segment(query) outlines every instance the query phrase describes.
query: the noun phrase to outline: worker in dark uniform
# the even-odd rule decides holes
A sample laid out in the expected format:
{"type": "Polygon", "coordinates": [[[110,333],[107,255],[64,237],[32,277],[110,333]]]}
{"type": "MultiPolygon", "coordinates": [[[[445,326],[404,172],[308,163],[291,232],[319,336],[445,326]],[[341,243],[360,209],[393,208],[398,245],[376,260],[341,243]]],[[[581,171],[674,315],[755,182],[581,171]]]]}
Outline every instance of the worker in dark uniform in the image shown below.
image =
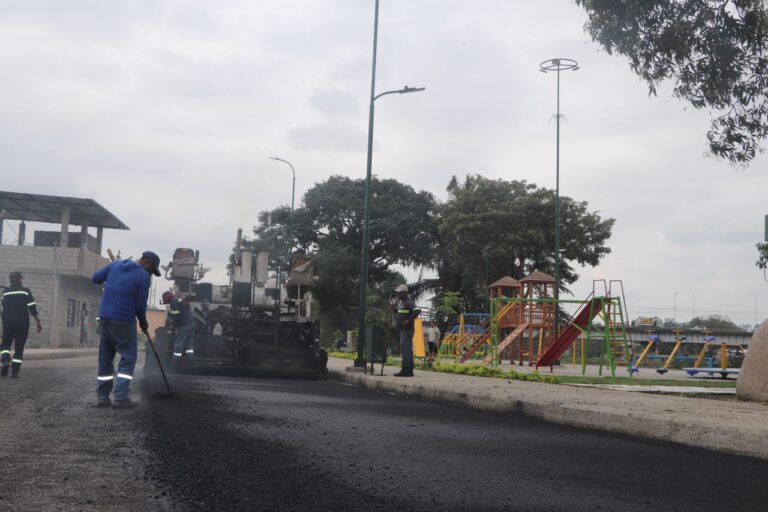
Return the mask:
{"type": "Polygon", "coordinates": [[[169,291],[164,293],[162,297],[163,303],[169,305],[168,318],[169,329],[175,333],[175,339],[173,355],[173,360],[178,360],[184,356],[189,357],[194,356],[194,319],[189,302],[169,291]]]}
{"type": "Polygon", "coordinates": [[[408,296],[408,289],[406,285],[399,285],[395,290],[398,300],[397,305],[393,307],[396,314],[396,329],[399,334],[402,358],[401,371],[394,374],[397,377],[413,377],[414,362],[413,353],[414,320],[419,316],[420,310],[412,299],[408,296]]]}
{"type": "Polygon", "coordinates": [[[0,372],[0,376],[7,377],[10,367],[11,377],[18,378],[29,330],[29,318],[30,314],[35,319],[38,333],[42,331],[42,325],[38,315],[34,298],[30,290],[22,285],[23,276],[20,272],[16,271],[9,274],[10,286],[2,292],[2,342],[0,346],[0,361],[2,365],[0,372]],[[11,359],[10,345],[14,343],[14,353],[11,359]]]}
{"type": "Polygon", "coordinates": [[[111,405],[116,408],[131,407],[133,403],[129,396],[130,386],[137,357],[137,340],[136,319],[142,332],[147,333],[148,325],[146,314],[147,301],[152,275],[159,276],[160,259],[154,252],[146,251],[138,261],[128,260],[117,260],[93,274],[92,282],[98,284],[105,283],[98,316],[100,325],[99,360],[97,382],[97,407],[103,407],[111,405]],[[114,371],[114,357],[119,353],[121,357],[115,378],[114,371]],[[114,387],[114,403],[109,399],[114,387]]]}

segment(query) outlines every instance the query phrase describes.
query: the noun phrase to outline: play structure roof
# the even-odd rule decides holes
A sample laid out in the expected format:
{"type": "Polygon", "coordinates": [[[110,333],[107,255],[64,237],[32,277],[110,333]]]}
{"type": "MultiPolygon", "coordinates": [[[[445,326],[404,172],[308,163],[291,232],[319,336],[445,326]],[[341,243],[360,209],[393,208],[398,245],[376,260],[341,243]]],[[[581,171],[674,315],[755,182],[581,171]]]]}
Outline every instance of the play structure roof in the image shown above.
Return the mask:
{"type": "Polygon", "coordinates": [[[536,270],[529,275],[521,279],[520,282],[548,283],[555,283],[555,278],[543,272],[536,270]]]}
{"type": "Polygon", "coordinates": [[[496,287],[515,287],[520,285],[519,281],[518,281],[510,276],[504,276],[498,280],[488,286],[489,288],[496,287]]]}

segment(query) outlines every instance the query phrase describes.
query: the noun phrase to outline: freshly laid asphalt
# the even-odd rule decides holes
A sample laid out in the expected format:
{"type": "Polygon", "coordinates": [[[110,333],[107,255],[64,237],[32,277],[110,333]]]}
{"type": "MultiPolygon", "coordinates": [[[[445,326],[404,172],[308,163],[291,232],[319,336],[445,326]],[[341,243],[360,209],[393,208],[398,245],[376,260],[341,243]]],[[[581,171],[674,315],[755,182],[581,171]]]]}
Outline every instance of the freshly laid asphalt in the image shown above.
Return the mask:
{"type": "Polygon", "coordinates": [[[350,372],[351,360],[331,359],[329,363],[330,378],[370,389],[463,406],[479,410],[523,415],[560,424],[624,434],[662,441],[670,441],[691,446],[768,459],[768,404],[750,403],[732,400],[717,400],[643,393],[576,386],[560,385],[467,376],[416,370],[414,378],[393,378],[397,368],[386,366],[382,377],[379,364],[374,375],[350,372]]]}
{"type": "MultiPolygon", "coordinates": [[[[514,412],[483,411],[449,405],[436,397],[426,401],[390,390],[377,392],[332,381],[271,380],[244,377],[169,375],[171,386],[179,392],[175,399],[157,399],[153,393],[164,389],[159,375],[136,376],[139,406],[129,411],[93,408],[95,358],[25,362],[21,380],[0,379],[0,433],[5,444],[0,460],[1,504],[11,504],[10,510],[168,510],[371,511],[622,510],[764,510],[768,499],[768,461],[689,446],[554,424],[514,412]]],[[[397,380],[403,385],[424,388],[429,377],[421,372],[416,378],[397,380]]]]}

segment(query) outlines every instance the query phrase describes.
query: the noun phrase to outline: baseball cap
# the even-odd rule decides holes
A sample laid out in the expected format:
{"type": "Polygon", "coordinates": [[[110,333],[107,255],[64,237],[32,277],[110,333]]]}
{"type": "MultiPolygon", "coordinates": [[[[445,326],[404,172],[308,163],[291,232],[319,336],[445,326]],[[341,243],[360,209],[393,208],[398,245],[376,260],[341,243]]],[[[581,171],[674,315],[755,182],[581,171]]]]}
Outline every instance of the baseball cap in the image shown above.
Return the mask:
{"type": "Polygon", "coordinates": [[[160,259],[158,255],[152,251],[143,252],[141,257],[146,260],[152,262],[154,266],[154,270],[153,274],[156,276],[161,276],[160,270],[160,259]]]}
{"type": "Polygon", "coordinates": [[[10,273],[9,278],[12,279],[23,279],[22,273],[18,271],[14,271],[10,273]]]}
{"type": "Polygon", "coordinates": [[[408,287],[404,284],[400,284],[402,285],[397,286],[394,291],[398,293],[403,292],[408,292],[408,287]]]}

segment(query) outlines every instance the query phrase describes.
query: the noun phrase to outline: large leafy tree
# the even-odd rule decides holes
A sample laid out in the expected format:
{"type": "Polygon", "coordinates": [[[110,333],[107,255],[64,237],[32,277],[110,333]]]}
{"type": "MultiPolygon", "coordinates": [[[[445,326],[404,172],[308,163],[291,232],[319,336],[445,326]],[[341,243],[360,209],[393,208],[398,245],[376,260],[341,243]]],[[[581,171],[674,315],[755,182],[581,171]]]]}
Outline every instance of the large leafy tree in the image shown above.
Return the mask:
{"type": "MultiPolygon", "coordinates": [[[[358,302],[362,232],[364,181],[340,176],[333,176],[309,189],[303,197],[303,205],[294,211],[293,240],[288,240],[290,210],[285,207],[259,213],[259,224],[255,229],[258,244],[286,249],[290,246],[301,248],[315,255],[315,270],[319,279],[315,289],[315,296],[320,303],[324,318],[336,328],[349,328],[353,326],[358,302]]],[[[403,278],[395,265],[427,265],[431,263],[435,247],[437,228],[434,215],[435,199],[430,193],[416,191],[411,187],[392,179],[382,180],[374,178],[372,184],[369,285],[373,294],[384,295],[393,282],[402,282],[403,278]]],[[[369,297],[369,303],[381,305],[381,298],[369,297]]]]}
{"type": "MultiPolygon", "coordinates": [[[[479,302],[477,291],[485,286],[486,262],[489,283],[507,274],[519,279],[536,269],[554,275],[554,209],[555,195],[552,190],[537,187],[524,181],[491,180],[478,175],[467,175],[462,183],[454,176],[447,188],[449,195],[448,200],[440,208],[439,232],[445,248],[445,260],[439,263],[445,288],[461,291],[465,297],[474,297],[474,303],[479,302]]],[[[606,243],[611,234],[614,220],[601,218],[597,212],[589,212],[587,203],[561,196],[561,259],[560,272],[563,289],[578,278],[574,264],[596,266],[610,250],[606,243]]]]}
{"type": "Polygon", "coordinates": [[[748,164],[760,150],[768,134],[768,9],[764,0],[575,0],[588,13],[587,32],[608,52],[627,56],[633,71],[647,82],[651,94],[655,95],[660,84],[666,80],[672,80],[674,84],[673,94],[698,109],[707,109],[714,116],[707,136],[711,153],[737,164],[748,164]]]}

